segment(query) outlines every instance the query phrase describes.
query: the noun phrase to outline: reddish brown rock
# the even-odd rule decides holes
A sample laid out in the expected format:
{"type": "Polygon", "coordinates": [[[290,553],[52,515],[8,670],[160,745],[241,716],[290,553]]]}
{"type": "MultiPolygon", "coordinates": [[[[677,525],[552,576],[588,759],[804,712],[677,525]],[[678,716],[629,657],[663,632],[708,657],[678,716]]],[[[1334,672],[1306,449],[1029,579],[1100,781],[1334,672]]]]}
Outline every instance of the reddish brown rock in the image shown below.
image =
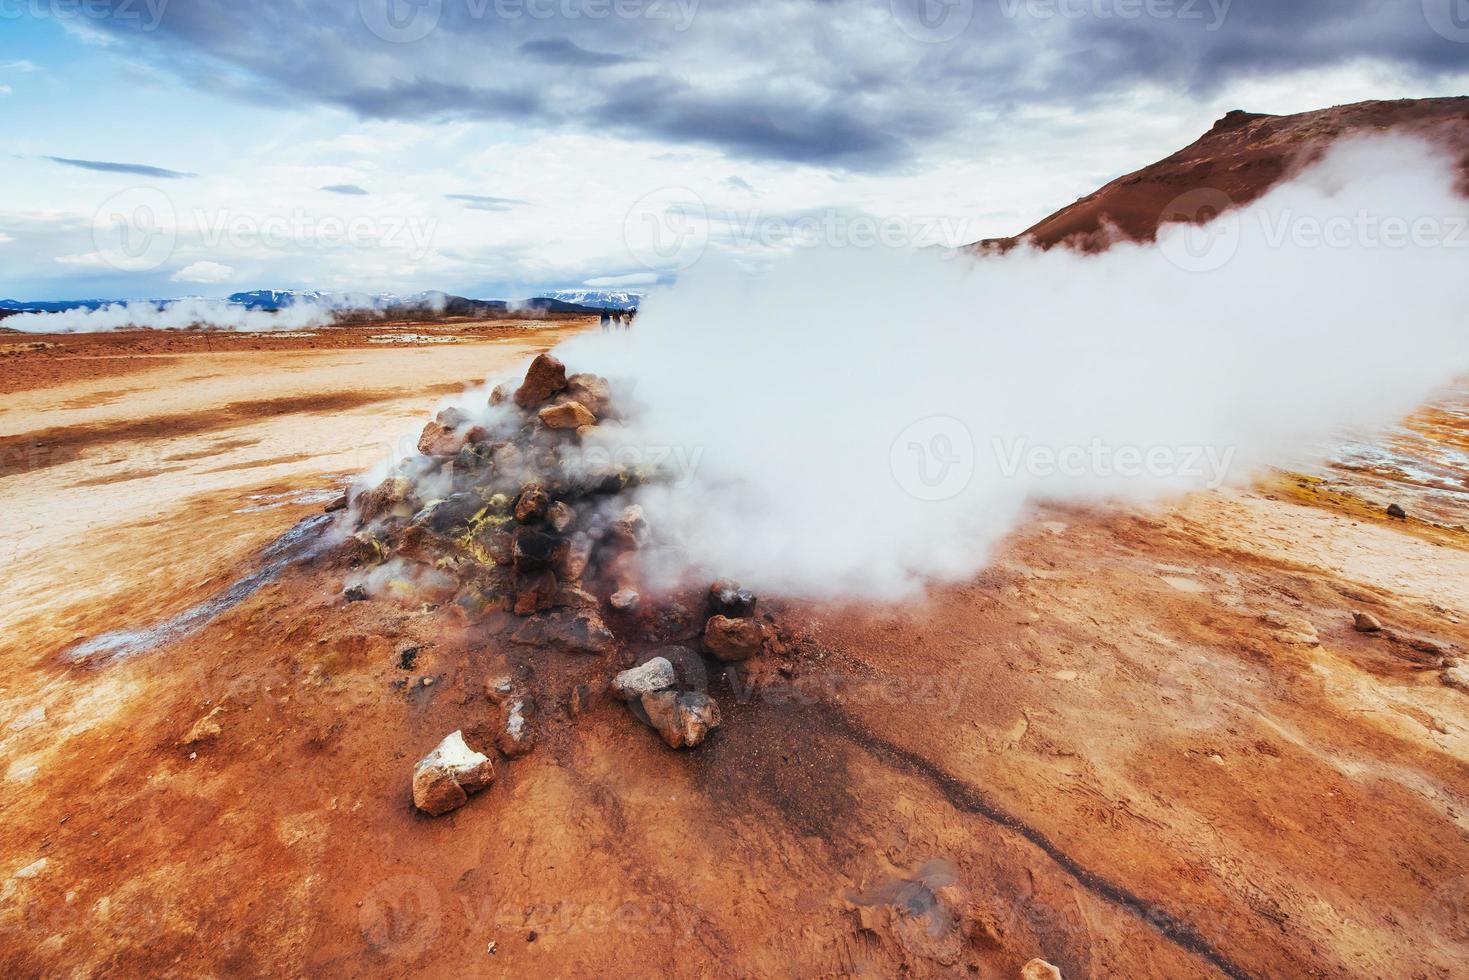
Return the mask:
{"type": "Polygon", "coordinates": [[[694,692],[679,693],[671,690],[661,690],[641,695],[641,704],[650,724],[670,748],[692,748],[702,743],[712,731],[720,725],[721,719],[717,704],[705,694],[694,692]]]}
{"type": "Polygon", "coordinates": [[[559,397],[563,400],[571,400],[579,403],[595,416],[600,418],[606,415],[611,403],[610,387],[606,379],[592,373],[579,373],[568,377],[566,391],[559,397]]]}
{"type": "Polygon", "coordinates": [[[716,614],[707,621],[704,634],[704,643],[706,650],[718,659],[725,662],[743,661],[761,653],[765,636],[759,624],[750,619],[735,619],[716,614]]]}
{"type": "Polygon", "coordinates": [[[1354,615],[1354,627],[1358,632],[1367,633],[1373,633],[1381,631],[1382,627],[1382,623],[1376,617],[1369,613],[1365,612],[1356,612],[1354,615]]]}
{"type": "Polygon", "coordinates": [[[532,524],[541,522],[545,517],[551,505],[551,498],[539,485],[531,484],[524,488],[517,499],[514,511],[515,520],[521,524],[532,524]]]}
{"type": "Polygon", "coordinates": [[[468,795],[489,785],[495,778],[493,763],[485,756],[469,748],[460,731],[454,731],[416,765],[413,778],[413,799],[417,808],[436,817],[461,806],[467,801],[468,795]]]}
{"type": "Polygon", "coordinates": [[[596,416],[579,402],[568,401],[541,409],[537,414],[543,424],[552,429],[575,429],[596,424],[596,416]]]}
{"type": "Polygon", "coordinates": [[[464,435],[458,431],[468,419],[459,409],[447,408],[440,412],[436,418],[425,426],[418,442],[418,451],[424,455],[440,458],[456,455],[465,442],[464,435]]]}
{"type": "Polygon", "coordinates": [[[589,564],[593,546],[593,542],[587,534],[578,532],[570,537],[556,566],[556,570],[559,580],[568,583],[579,583],[589,564]]]}
{"type": "Polygon", "coordinates": [[[554,606],[558,589],[556,578],[553,572],[548,569],[521,575],[514,605],[514,614],[521,616],[527,616],[550,609],[554,606]]]}
{"type": "Polygon", "coordinates": [[[532,363],[521,386],[516,391],[513,397],[515,404],[524,409],[533,409],[545,402],[557,393],[565,389],[567,384],[566,368],[562,362],[548,354],[540,354],[532,363]]]}
{"type": "Polygon", "coordinates": [[[616,652],[616,639],[594,610],[561,611],[528,619],[510,637],[511,643],[538,648],[554,648],[577,654],[594,655],[607,655],[616,652]]]}
{"type": "Polygon", "coordinates": [[[756,602],[756,597],[750,590],[741,588],[737,583],[727,580],[719,580],[712,584],[709,591],[711,612],[733,618],[744,618],[752,615],[756,602]]]}

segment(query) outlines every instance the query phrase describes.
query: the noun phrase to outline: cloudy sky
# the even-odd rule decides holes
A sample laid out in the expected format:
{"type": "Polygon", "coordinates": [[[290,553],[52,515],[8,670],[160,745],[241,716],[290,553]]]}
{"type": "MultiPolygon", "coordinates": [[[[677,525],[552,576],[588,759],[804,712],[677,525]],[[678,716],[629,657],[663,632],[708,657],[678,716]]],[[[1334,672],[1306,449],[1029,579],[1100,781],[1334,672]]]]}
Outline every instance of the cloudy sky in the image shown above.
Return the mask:
{"type": "Polygon", "coordinates": [[[295,288],[405,292],[431,288],[484,298],[527,296],[550,288],[667,281],[696,256],[722,250],[754,263],[814,239],[830,243],[956,244],[1017,231],[1106,181],[1187,145],[1229,108],[1288,113],[1364,99],[1469,93],[1469,4],[1464,0],[348,0],[0,0],[0,296],[22,299],[223,295],[241,288],[295,288]]]}

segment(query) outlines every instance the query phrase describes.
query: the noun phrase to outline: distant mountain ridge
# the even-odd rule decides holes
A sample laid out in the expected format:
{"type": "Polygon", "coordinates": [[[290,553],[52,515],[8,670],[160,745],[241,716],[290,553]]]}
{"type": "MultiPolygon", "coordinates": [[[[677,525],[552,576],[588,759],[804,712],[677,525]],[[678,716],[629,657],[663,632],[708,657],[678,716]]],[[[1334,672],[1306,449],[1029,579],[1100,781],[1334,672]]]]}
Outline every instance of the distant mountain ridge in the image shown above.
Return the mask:
{"type": "MultiPolygon", "coordinates": [[[[507,315],[518,312],[537,313],[594,314],[606,310],[623,310],[637,308],[640,294],[623,291],[576,289],[555,290],[546,295],[515,301],[473,299],[437,291],[427,291],[407,295],[301,290],[259,289],[232,293],[223,302],[258,311],[277,311],[305,304],[336,311],[343,319],[352,319],[354,314],[404,318],[414,318],[432,315],[453,316],[507,315]]],[[[0,299],[0,318],[19,313],[56,313],[82,309],[94,310],[113,305],[141,302],[163,305],[197,296],[146,300],[94,299],[31,301],[0,299]]]]}

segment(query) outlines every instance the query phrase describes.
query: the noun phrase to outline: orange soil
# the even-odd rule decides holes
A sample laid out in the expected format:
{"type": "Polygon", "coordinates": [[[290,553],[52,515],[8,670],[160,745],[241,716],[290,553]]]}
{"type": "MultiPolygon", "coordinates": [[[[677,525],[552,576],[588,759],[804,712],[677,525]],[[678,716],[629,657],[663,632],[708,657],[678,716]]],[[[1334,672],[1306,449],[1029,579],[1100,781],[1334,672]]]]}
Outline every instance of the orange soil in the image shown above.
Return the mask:
{"type": "Polygon", "coordinates": [[[975,580],[938,589],[923,604],[857,609],[765,599],[795,636],[788,677],[750,697],[741,677],[714,680],[725,724],[702,749],[676,754],[605,698],[574,720],[566,707],[572,684],[609,675],[617,664],[504,647],[480,626],[418,600],[342,603],[343,560],[331,553],[293,567],[191,636],[124,660],[77,665],[58,656],[76,638],[159,622],[259,566],[258,550],[322,506],[279,494],[329,490],[431,410],[436,391],[516,364],[555,332],[441,346],[178,352],[112,375],[129,344],[68,364],[62,381],[30,387],[0,408],[0,440],[52,448],[1,476],[9,575],[0,598],[0,734],[7,762],[0,802],[0,975],[72,975],[808,975],[1013,977],[1035,955],[1073,977],[1456,977],[1469,954],[1469,695],[1440,683],[1440,662],[1469,648],[1469,546],[1457,529],[1389,520],[1357,499],[1283,476],[1252,490],[1201,494],[1155,510],[1042,508],[975,580]],[[461,810],[436,820],[414,812],[408,788],[412,764],[455,727],[481,740],[493,718],[483,681],[516,659],[557,695],[534,720],[540,744],[461,810]],[[869,897],[938,860],[956,871],[965,920],[932,929],[869,897]],[[1350,610],[1371,609],[1394,635],[1355,633],[1350,610]],[[188,746],[180,738],[215,709],[219,734],[188,746]],[[422,648],[411,671],[398,666],[406,647],[422,648]]]}

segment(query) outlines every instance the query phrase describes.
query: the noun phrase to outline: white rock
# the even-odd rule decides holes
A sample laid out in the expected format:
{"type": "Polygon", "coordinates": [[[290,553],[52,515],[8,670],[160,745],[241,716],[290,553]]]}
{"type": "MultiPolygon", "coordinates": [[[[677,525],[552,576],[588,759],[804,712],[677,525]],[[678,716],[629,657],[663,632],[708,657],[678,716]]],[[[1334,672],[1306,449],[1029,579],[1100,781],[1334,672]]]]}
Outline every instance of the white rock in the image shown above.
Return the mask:
{"type": "Polygon", "coordinates": [[[447,737],[415,766],[413,781],[414,804],[420,809],[432,815],[439,815],[457,808],[467,802],[468,794],[488,786],[495,777],[493,764],[488,757],[471,749],[465,742],[461,731],[455,731],[447,737]]]}
{"type": "Polygon", "coordinates": [[[1059,969],[1043,959],[1035,958],[1026,963],[1022,969],[1020,976],[1021,980],[1063,980],[1062,975],[1059,969]]]}
{"type": "Polygon", "coordinates": [[[27,879],[35,877],[44,871],[50,860],[43,857],[21,869],[14,873],[14,878],[27,879]]]}
{"type": "Polygon", "coordinates": [[[611,688],[615,695],[625,701],[631,701],[645,694],[671,688],[675,682],[675,674],[673,666],[669,660],[663,657],[654,657],[641,665],[621,672],[614,677],[611,688]]]}

